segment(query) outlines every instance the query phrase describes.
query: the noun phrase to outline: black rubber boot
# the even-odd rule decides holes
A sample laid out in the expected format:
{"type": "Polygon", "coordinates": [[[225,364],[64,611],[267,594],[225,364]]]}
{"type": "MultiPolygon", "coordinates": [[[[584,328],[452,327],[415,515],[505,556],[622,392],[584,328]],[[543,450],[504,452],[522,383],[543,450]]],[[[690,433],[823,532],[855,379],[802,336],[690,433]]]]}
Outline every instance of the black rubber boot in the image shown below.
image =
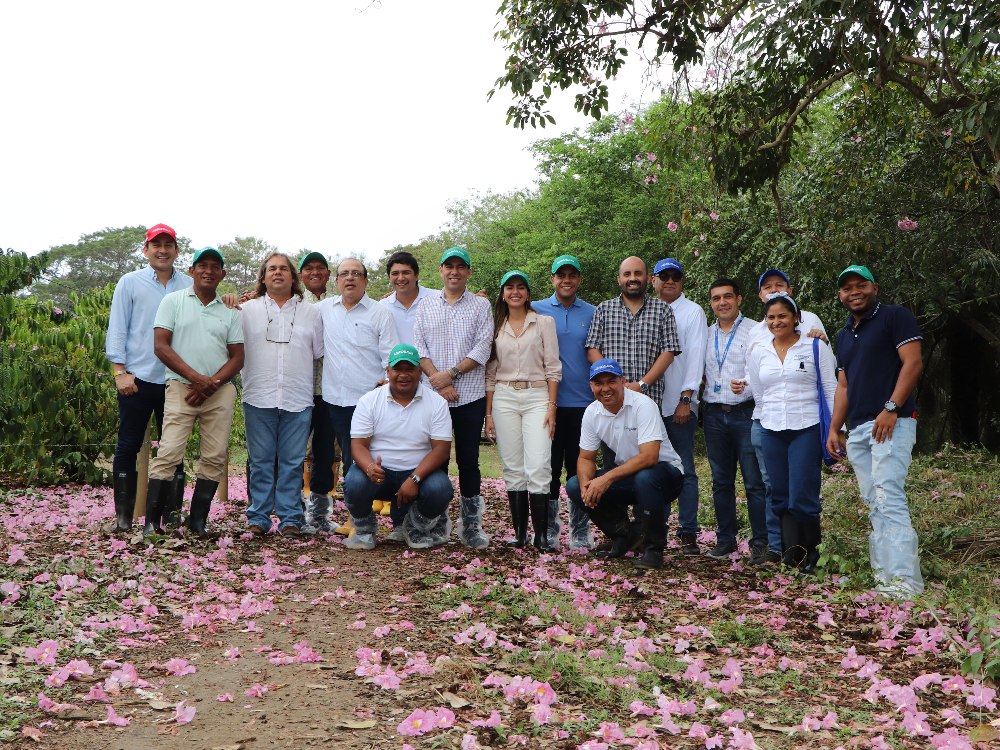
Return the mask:
{"type": "Polygon", "coordinates": [[[169,529],[177,529],[181,524],[181,510],[183,503],[183,498],[184,488],[186,484],[186,476],[182,469],[175,471],[174,477],[170,482],[169,490],[163,503],[163,509],[164,525],[169,529]]]}
{"type": "Polygon", "coordinates": [[[637,541],[637,533],[633,528],[626,513],[624,508],[606,507],[600,502],[596,508],[586,508],[593,524],[604,533],[610,544],[609,548],[595,551],[595,557],[607,559],[624,557],[637,541]]]}
{"type": "Polygon", "coordinates": [[[534,532],[533,545],[536,549],[542,552],[553,552],[548,542],[548,508],[550,499],[548,494],[532,494],[528,495],[531,519],[534,532]]]}
{"type": "Polygon", "coordinates": [[[144,537],[164,533],[161,527],[162,513],[162,497],[166,489],[167,481],[156,479],[150,479],[148,484],[146,504],[145,520],[145,524],[143,532],[144,537]]]}
{"type": "Polygon", "coordinates": [[[112,531],[116,533],[127,533],[131,531],[136,497],[137,483],[137,472],[119,472],[114,475],[114,501],[116,521],[112,531]]]}
{"type": "Polygon", "coordinates": [[[664,512],[662,507],[657,509],[641,509],[641,517],[645,547],[643,556],[635,562],[636,567],[647,569],[660,569],[663,565],[663,553],[666,541],[666,525],[664,512]]]}
{"type": "Polygon", "coordinates": [[[801,523],[792,514],[787,512],[781,516],[782,536],[783,564],[790,567],[798,568],[805,558],[805,549],[803,545],[801,523]]]}
{"type": "Polygon", "coordinates": [[[515,538],[509,544],[517,548],[522,548],[527,545],[528,535],[529,500],[527,490],[507,492],[515,538]]]}
{"type": "Polygon", "coordinates": [[[822,534],[820,518],[816,517],[800,523],[801,537],[801,541],[802,545],[805,549],[805,558],[800,567],[801,572],[808,574],[814,574],[820,557],[820,553],[817,549],[822,540],[822,534]]]}
{"type": "Polygon", "coordinates": [[[201,536],[207,535],[207,523],[210,507],[219,483],[214,481],[204,479],[199,477],[196,482],[193,493],[189,518],[189,527],[192,533],[201,536]]]}

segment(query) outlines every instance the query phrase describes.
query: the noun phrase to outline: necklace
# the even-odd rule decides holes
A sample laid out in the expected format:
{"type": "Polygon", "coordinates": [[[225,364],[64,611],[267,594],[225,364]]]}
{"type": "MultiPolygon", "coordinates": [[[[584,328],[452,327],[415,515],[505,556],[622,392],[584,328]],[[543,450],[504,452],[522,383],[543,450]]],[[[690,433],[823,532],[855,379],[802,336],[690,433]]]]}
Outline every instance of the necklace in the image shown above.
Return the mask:
{"type": "Polygon", "coordinates": [[[508,318],[509,323],[515,336],[520,336],[524,329],[526,321],[526,319],[523,320],[518,324],[508,318]]]}
{"type": "Polygon", "coordinates": [[[775,340],[774,343],[774,347],[778,355],[781,362],[784,362],[786,356],[791,347],[797,342],[794,339],[786,344],[782,344],[775,340]]]}

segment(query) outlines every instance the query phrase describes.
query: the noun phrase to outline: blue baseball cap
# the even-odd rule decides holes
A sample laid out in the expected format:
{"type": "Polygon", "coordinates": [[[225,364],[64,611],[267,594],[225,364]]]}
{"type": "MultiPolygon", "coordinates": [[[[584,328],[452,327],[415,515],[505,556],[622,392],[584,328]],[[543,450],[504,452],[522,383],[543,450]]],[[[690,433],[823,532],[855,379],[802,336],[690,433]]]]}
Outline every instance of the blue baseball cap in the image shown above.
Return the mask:
{"type": "Polygon", "coordinates": [[[623,376],[622,368],[616,360],[612,358],[606,358],[596,361],[590,366],[589,373],[589,379],[593,379],[600,374],[609,373],[618,376],[623,376]]]}
{"type": "Polygon", "coordinates": [[[766,270],[763,274],[760,275],[758,283],[758,290],[762,287],[765,280],[771,276],[779,276],[791,287],[790,280],[787,274],[781,270],[776,268],[766,270]]]}
{"type": "Polygon", "coordinates": [[[675,270],[683,275],[684,271],[682,266],[679,261],[673,258],[665,258],[658,261],[655,265],[653,271],[653,275],[657,276],[661,273],[670,270],[675,270]]]}

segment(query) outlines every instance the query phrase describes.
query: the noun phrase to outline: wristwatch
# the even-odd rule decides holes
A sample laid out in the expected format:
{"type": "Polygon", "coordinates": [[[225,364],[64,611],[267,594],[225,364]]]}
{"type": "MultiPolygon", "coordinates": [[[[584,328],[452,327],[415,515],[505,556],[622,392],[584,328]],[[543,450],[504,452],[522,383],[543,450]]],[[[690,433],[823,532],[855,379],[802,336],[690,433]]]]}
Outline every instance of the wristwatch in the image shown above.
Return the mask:
{"type": "Polygon", "coordinates": [[[127,374],[127,370],[121,369],[123,370],[116,370],[118,369],[114,370],[114,377],[116,377],[127,374]]]}
{"type": "Polygon", "coordinates": [[[464,373],[456,366],[450,369],[449,373],[453,381],[458,382],[456,381],[460,380],[464,373]]]}
{"type": "Polygon", "coordinates": [[[419,476],[414,473],[409,478],[418,486],[419,486],[422,480],[419,476]]]}
{"type": "Polygon", "coordinates": [[[684,404],[689,405],[692,403],[692,398],[689,396],[681,396],[679,400],[679,402],[684,404]]]}
{"type": "Polygon", "coordinates": [[[884,405],[884,410],[890,413],[894,414],[897,412],[898,406],[894,401],[890,399],[890,400],[886,401],[884,405]]]}
{"type": "Polygon", "coordinates": [[[647,395],[650,386],[641,379],[638,382],[639,389],[642,394],[647,395]]]}

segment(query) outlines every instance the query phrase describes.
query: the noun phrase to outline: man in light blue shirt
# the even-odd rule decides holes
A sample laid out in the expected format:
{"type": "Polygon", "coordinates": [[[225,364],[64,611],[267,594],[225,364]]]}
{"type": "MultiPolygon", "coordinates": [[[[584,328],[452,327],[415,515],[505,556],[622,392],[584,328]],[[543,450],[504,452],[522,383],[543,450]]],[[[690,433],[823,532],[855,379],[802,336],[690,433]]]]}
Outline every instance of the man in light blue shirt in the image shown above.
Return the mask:
{"type": "MultiPolygon", "coordinates": [[[[551,449],[551,463],[552,475],[550,495],[555,501],[549,504],[548,543],[554,550],[559,548],[560,523],[558,518],[561,474],[565,466],[567,481],[576,475],[582,419],[587,407],[593,400],[589,378],[590,365],[585,344],[596,306],[577,298],[582,269],[578,259],[572,255],[561,255],[552,262],[551,270],[554,293],[548,298],[535,303],[531,306],[537,313],[553,317],[555,321],[563,376],[557,399],[556,426],[551,449]]],[[[571,549],[590,549],[589,517],[583,504],[571,502],[569,508],[571,549]]]]}
{"type": "MultiPolygon", "coordinates": [[[[175,230],[164,224],[158,224],[147,230],[143,253],[149,262],[148,266],[124,275],[117,283],[112,302],[106,341],[106,355],[113,368],[119,411],[119,429],[113,465],[116,521],[114,532],[129,532],[135,505],[137,481],[136,460],[151,415],[155,415],[158,435],[162,434],[165,386],[165,367],[154,354],[153,322],[160,302],[167,293],[192,287],[192,279],[173,267],[178,251],[175,230]]],[[[183,463],[175,469],[172,492],[184,484],[183,463]]]]}
{"type": "Polygon", "coordinates": [[[413,345],[413,330],[416,313],[420,303],[427,298],[440,296],[440,290],[430,289],[419,284],[419,266],[417,260],[410,252],[399,251],[392,254],[386,264],[386,270],[393,292],[381,300],[380,304],[388,307],[393,316],[400,343],[413,345]]]}

